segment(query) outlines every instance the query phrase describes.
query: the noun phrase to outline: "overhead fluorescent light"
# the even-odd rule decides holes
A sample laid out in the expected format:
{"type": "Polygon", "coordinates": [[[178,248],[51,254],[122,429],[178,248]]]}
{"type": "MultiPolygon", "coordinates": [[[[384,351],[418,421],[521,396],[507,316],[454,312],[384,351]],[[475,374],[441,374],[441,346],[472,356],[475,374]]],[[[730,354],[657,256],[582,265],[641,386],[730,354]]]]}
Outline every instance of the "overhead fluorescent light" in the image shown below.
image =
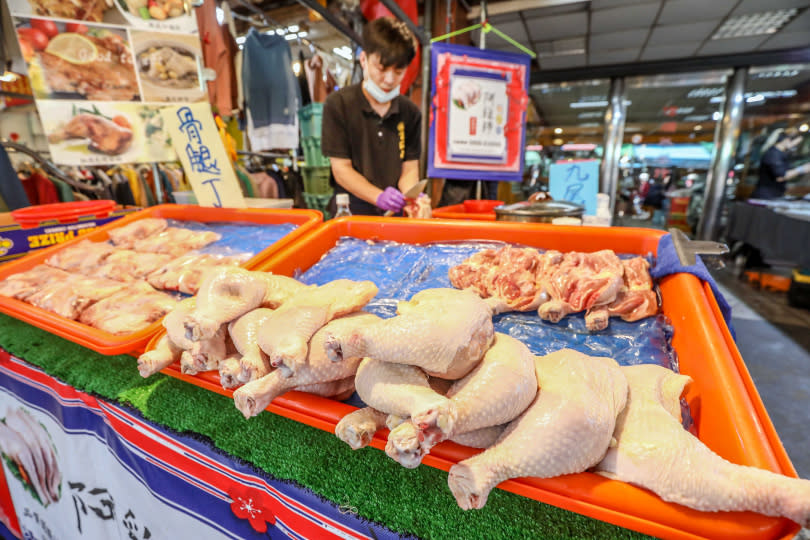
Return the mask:
{"type": "Polygon", "coordinates": [[[718,30],[711,37],[712,40],[736,38],[752,36],[773,34],[777,32],[798,13],[798,8],[790,8],[750,14],[744,15],[726,20],[718,30]]]}
{"type": "Polygon", "coordinates": [[[17,80],[19,76],[15,73],[8,71],[3,72],[5,73],[0,74],[0,82],[13,82],[17,80]]]}
{"type": "Polygon", "coordinates": [[[722,115],[721,114],[719,111],[715,111],[712,115],[712,120],[716,121],[720,119],[722,115]]]}
{"type": "Polygon", "coordinates": [[[756,94],[746,98],[746,103],[753,103],[762,102],[766,99],[765,98],[764,96],[760,94],[756,94]]]}
{"type": "Polygon", "coordinates": [[[308,32],[306,31],[299,31],[298,33],[298,37],[302,38],[307,36],[308,34],[308,32]]]}
{"type": "Polygon", "coordinates": [[[686,98],[699,98],[712,97],[721,95],[724,91],[724,87],[702,87],[698,88],[695,88],[689,91],[686,98]]]}
{"type": "Polygon", "coordinates": [[[799,131],[803,133],[808,131],[809,128],[810,130],[810,126],[806,123],[803,124],[798,127],[799,131]]]}
{"type": "Polygon", "coordinates": [[[295,33],[299,31],[299,26],[297,25],[291,25],[287,27],[287,31],[293,33],[295,33]]]}
{"type": "Polygon", "coordinates": [[[246,36],[240,36],[236,38],[235,41],[238,45],[240,45],[244,44],[246,40],[246,36]]]}
{"type": "MultiPolygon", "coordinates": [[[[585,101],[573,102],[568,105],[572,108],[586,108],[607,107],[609,103],[607,100],[601,100],[599,101],[585,101]]],[[[628,106],[632,103],[630,100],[625,100],[623,105],[628,106]]]]}
{"type": "Polygon", "coordinates": [[[709,120],[711,117],[708,115],[689,115],[685,117],[684,117],[683,121],[686,122],[701,122],[709,120]]]}
{"type": "Polygon", "coordinates": [[[603,124],[595,122],[591,122],[587,123],[581,123],[577,125],[580,127],[598,127],[603,126],[603,124]]]}
{"type": "Polygon", "coordinates": [[[590,111],[592,112],[588,112],[578,113],[577,118],[581,119],[594,118],[598,118],[602,117],[604,113],[600,111],[590,111]]]}
{"type": "Polygon", "coordinates": [[[291,33],[286,33],[284,36],[285,40],[289,41],[292,40],[296,39],[298,37],[297,34],[291,33]]]}
{"type": "Polygon", "coordinates": [[[343,46],[339,48],[337,47],[333,48],[333,53],[339,56],[348,60],[352,60],[352,53],[351,49],[347,46],[343,46]]]}
{"type": "Polygon", "coordinates": [[[725,100],[726,99],[722,96],[714,96],[716,97],[712,97],[709,101],[711,103],[723,103],[725,100]]]}

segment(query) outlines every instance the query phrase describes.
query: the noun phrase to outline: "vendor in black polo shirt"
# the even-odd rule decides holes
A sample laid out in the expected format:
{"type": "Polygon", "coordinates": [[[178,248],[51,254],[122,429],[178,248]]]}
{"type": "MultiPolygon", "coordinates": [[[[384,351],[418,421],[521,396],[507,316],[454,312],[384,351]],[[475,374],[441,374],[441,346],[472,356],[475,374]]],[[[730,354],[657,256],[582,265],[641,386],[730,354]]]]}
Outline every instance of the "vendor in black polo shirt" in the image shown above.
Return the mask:
{"type": "Polygon", "coordinates": [[[780,129],[775,132],[771,137],[775,137],[775,141],[762,155],[759,171],[759,179],[750,198],[761,199],[774,199],[784,196],[786,189],[786,182],[798,176],[810,172],[808,164],[794,168],[789,168],[789,155],[802,142],[802,134],[797,132],[789,133],[780,129]]]}
{"type": "Polygon", "coordinates": [[[400,85],[408,65],[415,56],[415,40],[405,24],[390,17],[383,17],[366,24],[363,33],[364,48],[359,57],[364,75],[363,83],[349,86],[329,96],[324,105],[322,127],[322,153],[330,158],[333,182],[336,193],[349,193],[351,213],[363,215],[381,215],[386,211],[400,212],[406,203],[403,192],[417,183],[420,152],[420,110],[413,102],[400,94],[400,85]]]}

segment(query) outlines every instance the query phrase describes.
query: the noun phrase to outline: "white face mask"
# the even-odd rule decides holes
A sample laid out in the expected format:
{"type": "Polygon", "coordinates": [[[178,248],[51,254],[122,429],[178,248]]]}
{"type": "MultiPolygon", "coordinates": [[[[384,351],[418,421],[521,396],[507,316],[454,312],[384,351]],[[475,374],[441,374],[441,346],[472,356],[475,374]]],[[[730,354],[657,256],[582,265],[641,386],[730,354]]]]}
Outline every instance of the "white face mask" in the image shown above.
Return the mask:
{"type": "Polygon", "coordinates": [[[387,103],[391,101],[400,94],[400,85],[397,85],[395,88],[388,92],[383,91],[380,87],[369,78],[363,82],[363,87],[370,95],[373,99],[380,103],[387,103]]]}

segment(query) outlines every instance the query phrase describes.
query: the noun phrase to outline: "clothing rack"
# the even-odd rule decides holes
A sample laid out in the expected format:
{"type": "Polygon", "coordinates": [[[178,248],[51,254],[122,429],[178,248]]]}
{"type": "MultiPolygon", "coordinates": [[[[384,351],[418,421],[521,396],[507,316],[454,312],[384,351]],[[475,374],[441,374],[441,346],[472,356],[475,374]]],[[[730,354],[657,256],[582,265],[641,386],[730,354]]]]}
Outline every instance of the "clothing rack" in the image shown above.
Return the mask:
{"type": "Polygon", "coordinates": [[[65,182],[73,188],[78,190],[93,193],[104,199],[113,199],[113,195],[108,186],[103,185],[95,186],[82,183],[63,173],[58,167],[48,160],[43,157],[40,153],[22,144],[10,141],[0,140],[0,145],[9,150],[19,152],[27,155],[34,159],[46,172],[61,181],[65,182]]]}

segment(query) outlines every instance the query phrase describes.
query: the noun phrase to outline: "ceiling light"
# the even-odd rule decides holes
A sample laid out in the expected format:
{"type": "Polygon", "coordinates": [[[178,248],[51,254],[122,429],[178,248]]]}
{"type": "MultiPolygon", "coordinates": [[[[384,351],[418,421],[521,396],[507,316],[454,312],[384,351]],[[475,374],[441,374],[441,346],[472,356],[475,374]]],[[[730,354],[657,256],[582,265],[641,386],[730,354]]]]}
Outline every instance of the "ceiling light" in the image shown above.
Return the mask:
{"type": "Polygon", "coordinates": [[[0,75],[0,82],[13,82],[17,80],[19,76],[15,73],[9,71],[5,71],[4,73],[0,75]]]}
{"type": "Polygon", "coordinates": [[[604,113],[600,111],[591,111],[593,112],[588,112],[578,113],[577,118],[581,119],[594,118],[598,118],[602,117],[604,113]]]}
{"type": "Polygon", "coordinates": [[[776,70],[771,70],[759,72],[751,73],[750,76],[753,79],[781,78],[788,78],[797,76],[799,73],[799,69],[783,69],[779,70],[776,70]]]}
{"type": "Polygon", "coordinates": [[[554,129],[554,133],[557,134],[561,134],[563,131],[563,129],[558,127],[554,129]]]}
{"type": "Polygon", "coordinates": [[[299,31],[298,33],[298,37],[302,38],[307,36],[308,34],[308,32],[306,31],[299,31]]]}
{"type": "Polygon", "coordinates": [[[235,41],[238,45],[240,45],[244,44],[246,40],[246,36],[240,36],[236,38],[235,41]]]}
{"type": "Polygon", "coordinates": [[[289,41],[297,38],[297,34],[291,33],[286,33],[284,36],[285,40],[289,41]]]}
{"type": "Polygon", "coordinates": [[[710,115],[689,115],[685,117],[684,117],[683,121],[686,122],[701,122],[706,121],[710,119],[710,115]]]}
{"type": "Polygon", "coordinates": [[[702,87],[698,88],[695,88],[689,91],[687,95],[688,98],[701,98],[717,96],[723,94],[725,88],[721,87],[702,87]]]}
{"type": "Polygon", "coordinates": [[[222,8],[217,6],[216,9],[216,19],[218,24],[223,24],[224,20],[224,15],[225,17],[224,11],[222,8]]]}
{"type": "Polygon", "coordinates": [[[703,129],[702,125],[699,125],[699,124],[693,127],[695,128],[692,128],[696,131],[701,131],[703,129]]]}
{"type": "Polygon", "coordinates": [[[810,127],[807,123],[800,125],[799,128],[798,128],[800,132],[807,132],[810,127]]]}
{"type": "Polygon", "coordinates": [[[765,100],[764,96],[760,94],[756,94],[746,98],[746,103],[754,103],[761,102],[765,100]]]}
{"type": "Polygon", "coordinates": [[[582,123],[578,124],[580,128],[581,127],[599,127],[603,125],[604,124],[593,122],[589,122],[591,123],[582,123]]]}
{"type": "Polygon", "coordinates": [[[725,100],[726,99],[722,96],[714,96],[716,97],[712,97],[709,101],[711,103],[723,103],[725,100]]]}
{"type": "Polygon", "coordinates": [[[711,37],[712,40],[744,37],[761,35],[774,34],[797,14],[798,8],[790,8],[745,15],[728,19],[723,24],[711,37]]]}
{"type": "Polygon", "coordinates": [[[352,53],[351,49],[347,46],[343,46],[339,48],[333,48],[333,52],[337,55],[348,60],[352,60],[352,53]]]}
{"type": "MultiPolygon", "coordinates": [[[[271,29],[264,32],[266,35],[275,35],[276,33],[276,31],[272,29],[271,29]]],[[[279,35],[282,35],[283,31],[279,30],[279,35]]]]}
{"type": "Polygon", "coordinates": [[[599,101],[585,101],[573,102],[569,104],[571,108],[584,108],[605,107],[609,104],[607,100],[601,100],[599,101]]]}
{"type": "Polygon", "coordinates": [[[292,65],[292,67],[293,71],[296,76],[300,74],[301,69],[301,65],[300,62],[294,62],[292,65]]]}
{"type": "Polygon", "coordinates": [[[299,26],[297,25],[291,25],[287,27],[287,31],[293,33],[295,33],[299,31],[299,26]]]}
{"type": "Polygon", "coordinates": [[[720,119],[722,115],[721,114],[719,111],[715,111],[712,115],[712,120],[716,121],[720,119]]]}
{"type": "Polygon", "coordinates": [[[564,141],[560,138],[556,138],[552,141],[554,145],[562,145],[564,141]]]}

